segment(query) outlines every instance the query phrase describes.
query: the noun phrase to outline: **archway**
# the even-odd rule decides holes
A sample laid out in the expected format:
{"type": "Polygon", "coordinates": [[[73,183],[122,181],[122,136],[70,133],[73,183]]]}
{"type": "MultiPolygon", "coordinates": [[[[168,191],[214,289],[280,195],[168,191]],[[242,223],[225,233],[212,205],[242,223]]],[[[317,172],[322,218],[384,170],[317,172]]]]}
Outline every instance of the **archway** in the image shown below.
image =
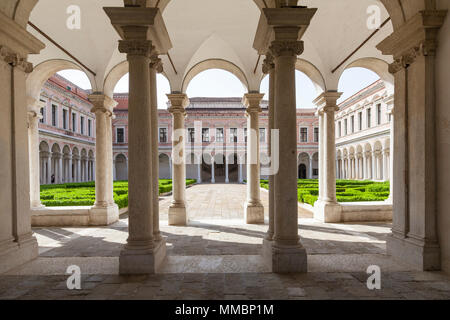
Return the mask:
{"type": "Polygon", "coordinates": [[[211,155],[204,152],[201,158],[201,180],[204,182],[214,182],[212,174],[212,163],[213,159],[211,155]]]}
{"type": "Polygon", "coordinates": [[[225,169],[225,156],[222,154],[217,154],[215,155],[214,156],[214,164],[213,162],[214,168],[214,178],[215,182],[224,183],[225,181],[226,176],[225,169]]]}
{"type": "Polygon", "coordinates": [[[234,154],[228,155],[228,164],[227,162],[228,168],[228,179],[230,183],[235,183],[239,182],[239,171],[238,156],[236,153],[232,153],[234,154]]]}
{"type": "Polygon", "coordinates": [[[162,179],[171,179],[171,174],[170,159],[168,155],[167,154],[161,153],[159,156],[159,178],[162,179]]]}
{"type": "Polygon", "coordinates": [[[128,169],[127,160],[125,156],[126,155],[120,154],[116,156],[115,160],[116,180],[122,181],[123,180],[128,180],[128,169]]]}

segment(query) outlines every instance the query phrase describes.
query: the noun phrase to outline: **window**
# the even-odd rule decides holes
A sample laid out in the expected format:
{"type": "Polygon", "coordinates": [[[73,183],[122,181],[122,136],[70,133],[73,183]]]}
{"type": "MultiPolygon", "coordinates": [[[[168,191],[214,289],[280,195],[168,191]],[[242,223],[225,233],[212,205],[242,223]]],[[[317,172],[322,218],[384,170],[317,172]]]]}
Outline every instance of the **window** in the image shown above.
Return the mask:
{"type": "Polygon", "coordinates": [[[224,129],[222,128],[216,128],[216,136],[215,141],[218,142],[223,142],[224,136],[224,129]]]}
{"type": "Polygon", "coordinates": [[[392,120],[392,113],[389,113],[388,118],[389,122],[393,121],[392,120]]]}
{"type": "Polygon", "coordinates": [[[76,114],[74,113],[72,113],[72,128],[73,132],[76,132],[77,127],[76,125],[77,123],[76,118],[76,114]]]}
{"type": "Polygon", "coordinates": [[[202,128],[202,142],[209,142],[209,128],[202,128]]]}
{"type": "Polygon", "coordinates": [[[68,116],[68,111],[65,109],[63,109],[63,129],[67,129],[68,123],[67,114],[68,116]]]}
{"type": "Polygon", "coordinates": [[[377,104],[377,125],[380,125],[381,123],[381,104],[377,104]]]}
{"type": "Polygon", "coordinates": [[[355,123],[354,119],[355,121],[353,114],[351,117],[351,132],[354,133],[355,131],[355,123]]]}
{"type": "Polygon", "coordinates": [[[246,144],[247,141],[247,128],[244,128],[244,140],[246,144]]]}
{"type": "Polygon", "coordinates": [[[316,127],[314,129],[314,142],[319,142],[319,129],[320,128],[316,127]]]}
{"type": "Polygon", "coordinates": [[[363,130],[362,129],[362,112],[359,112],[358,115],[359,120],[358,121],[359,131],[363,130]]]}
{"type": "Polygon", "coordinates": [[[40,107],[40,113],[42,117],[41,118],[39,121],[41,122],[39,123],[45,123],[45,110],[43,106],[41,109],[40,107]]]}
{"type": "Polygon", "coordinates": [[[162,143],[167,143],[168,138],[167,135],[167,128],[159,128],[159,142],[162,143]]]}
{"type": "Polygon", "coordinates": [[[90,119],[88,119],[88,136],[92,136],[92,120],[90,119]]]}
{"type": "Polygon", "coordinates": [[[57,126],[57,107],[56,105],[52,105],[52,126],[57,126]]]}
{"type": "Polygon", "coordinates": [[[371,126],[371,110],[369,107],[366,112],[367,118],[367,128],[370,128],[371,126]]]}
{"type": "Polygon", "coordinates": [[[303,142],[307,142],[308,140],[308,136],[307,138],[308,132],[308,131],[306,127],[302,127],[301,129],[300,127],[300,141],[303,142]]]}
{"type": "Polygon", "coordinates": [[[188,142],[195,142],[195,129],[193,128],[188,128],[188,142]]]}
{"type": "Polygon", "coordinates": [[[237,128],[230,128],[230,142],[237,142],[238,140],[237,132],[237,128]]]}
{"type": "Polygon", "coordinates": [[[123,143],[125,142],[124,135],[124,128],[116,128],[116,142],[119,143],[123,143]]]}
{"type": "Polygon", "coordinates": [[[348,127],[348,119],[345,119],[344,122],[344,135],[347,135],[348,131],[347,133],[348,127]]]}
{"type": "Polygon", "coordinates": [[[85,133],[84,126],[85,128],[85,118],[86,117],[82,116],[80,118],[80,133],[83,134],[85,133]]]}
{"type": "Polygon", "coordinates": [[[339,121],[338,124],[338,137],[341,137],[342,135],[342,121],[339,121]]]}
{"type": "Polygon", "coordinates": [[[260,128],[259,131],[259,138],[260,142],[266,142],[266,132],[265,128],[260,128]]]}
{"type": "Polygon", "coordinates": [[[319,170],[317,169],[313,169],[313,176],[318,176],[319,174],[319,170]]]}

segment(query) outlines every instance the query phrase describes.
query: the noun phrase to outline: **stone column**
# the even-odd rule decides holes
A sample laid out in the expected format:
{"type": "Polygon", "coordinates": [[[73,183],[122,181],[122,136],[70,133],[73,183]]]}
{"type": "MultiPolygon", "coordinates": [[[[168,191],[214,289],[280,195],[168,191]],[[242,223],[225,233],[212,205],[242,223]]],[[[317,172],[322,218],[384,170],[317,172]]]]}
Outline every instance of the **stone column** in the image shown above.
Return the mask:
{"type": "Polygon", "coordinates": [[[215,163],[214,158],[215,157],[211,156],[211,183],[215,183],[215,163]]]}
{"type": "MultiPolygon", "coordinates": [[[[271,166],[274,167],[274,157],[277,157],[275,147],[272,143],[272,133],[275,128],[275,111],[274,107],[275,99],[275,67],[274,58],[270,52],[266,52],[266,58],[263,64],[263,73],[268,74],[269,78],[269,119],[268,146],[269,156],[271,159],[271,166]]],[[[269,175],[268,181],[269,183],[269,226],[268,230],[266,234],[265,241],[272,241],[274,236],[275,210],[275,171],[269,175]]],[[[310,173],[311,175],[312,170],[310,167],[310,173]]],[[[310,159],[310,166],[312,162],[310,159]]]]}
{"type": "Polygon", "coordinates": [[[336,101],[343,94],[335,91],[326,91],[313,101],[318,107],[319,114],[323,119],[323,141],[320,145],[324,147],[322,152],[323,160],[323,171],[324,169],[322,188],[322,198],[315,203],[314,208],[314,218],[324,222],[341,222],[341,206],[337,203],[336,196],[336,187],[335,158],[335,113],[338,109],[336,101]]]}
{"type": "Polygon", "coordinates": [[[60,184],[62,183],[62,155],[63,154],[59,153],[56,158],[58,162],[57,171],[57,183],[60,184]]]}
{"type": "MultiPolygon", "coordinates": [[[[270,242],[265,243],[265,259],[268,260],[273,272],[307,272],[307,260],[306,251],[299,241],[298,230],[297,170],[297,132],[295,86],[295,65],[298,55],[303,52],[303,42],[294,37],[289,40],[276,40],[271,43],[270,49],[275,61],[275,91],[274,103],[275,113],[274,128],[279,130],[280,141],[279,146],[279,159],[280,167],[274,178],[274,209],[275,213],[274,234],[274,242],[270,247],[270,242]]],[[[281,31],[280,28],[275,34],[281,31]]]]}
{"type": "Polygon", "coordinates": [[[198,174],[197,183],[201,183],[202,182],[201,175],[201,160],[197,165],[197,169],[198,173],[196,174],[198,174]]]}
{"type": "Polygon", "coordinates": [[[239,174],[238,180],[239,178],[239,183],[243,183],[242,172],[242,167],[243,165],[240,161],[239,165],[239,169],[238,176],[239,174]]]}
{"type": "Polygon", "coordinates": [[[229,183],[229,178],[228,173],[229,175],[228,160],[228,156],[226,156],[225,159],[225,183],[229,183]]]}
{"type": "Polygon", "coordinates": [[[394,171],[393,173],[394,167],[394,112],[393,101],[393,97],[391,98],[392,102],[388,104],[391,105],[391,109],[389,111],[391,115],[390,132],[390,148],[389,167],[389,171],[390,191],[389,198],[385,201],[392,204],[393,202],[394,186],[394,171]]]}
{"type": "MultiPolygon", "coordinates": [[[[152,167],[151,171],[152,177],[152,188],[153,208],[152,212],[153,220],[153,231],[154,241],[161,241],[162,237],[161,236],[159,218],[159,144],[159,128],[158,123],[159,119],[158,112],[157,89],[157,73],[163,73],[163,65],[156,50],[153,50],[150,59],[150,67],[149,71],[150,81],[151,114],[152,146],[152,167]]],[[[169,158],[169,168],[172,168],[172,165],[169,158]]],[[[171,179],[172,177],[172,170],[169,169],[171,179]]]]}
{"type": "Polygon", "coordinates": [[[260,199],[260,175],[259,124],[259,114],[261,111],[260,103],[264,95],[259,93],[249,93],[244,95],[243,103],[246,108],[247,124],[248,131],[247,134],[248,138],[247,143],[247,199],[244,208],[244,214],[246,223],[252,224],[259,223],[264,223],[264,208],[260,199]]]}
{"type": "Polygon", "coordinates": [[[358,180],[360,179],[360,162],[359,164],[360,160],[359,155],[356,155],[356,172],[355,179],[358,180]]]}
{"type": "Polygon", "coordinates": [[[309,179],[312,179],[313,177],[313,157],[314,156],[310,155],[309,162],[309,179]]]}
{"type": "Polygon", "coordinates": [[[52,153],[50,152],[48,152],[47,163],[47,184],[51,184],[52,168],[52,153]]]}
{"type": "Polygon", "coordinates": [[[107,96],[101,93],[95,93],[88,96],[93,106],[91,112],[95,113],[96,119],[96,144],[95,157],[98,162],[96,176],[97,177],[95,185],[96,193],[96,198],[94,206],[90,209],[90,225],[108,225],[118,220],[119,216],[118,211],[118,207],[114,202],[112,197],[113,189],[112,161],[111,157],[112,153],[112,145],[111,130],[112,132],[111,120],[113,109],[117,103],[107,96]]]}
{"type": "MultiPolygon", "coordinates": [[[[28,113],[26,91],[26,77],[33,69],[33,65],[27,62],[28,54],[38,54],[44,47],[43,43],[26,31],[25,26],[28,16],[24,15],[24,10],[22,3],[10,6],[11,2],[2,1],[0,19],[1,30],[0,43],[0,76],[2,96],[0,100],[0,126],[1,130],[0,147],[1,156],[0,177],[0,195],[2,207],[0,211],[0,274],[30,261],[38,256],[38,244],[31,230],[30,177],[30,150],[33,155],[38,154],[38,147],[33,145],[34,150],[30,149],[27,122],[28,113]],[[12,10],[6,10],[12,13],[14,20],[4,14],[5,5],[12,10]],[[19,24],[17,19],[24,22],[19,24]]],[[[33,167],[37,171],[36,161],[33,157],[33,167]]],[[[32,7],[32,3],[28,2],[26,6],[32,7]]],[[[36,136],[34,141],[36,145],[36,136]]]]}
{"type": "Polygon", "coordinates": [[[375,151],[372,151],[371,156],[371,178],[372,180],[376,180],[377,175],[376,174],[376,158],[375,151]]]}
{"type": "Polygon", "coordinates": [[[82,182],[81,165],[81,156],[78,156],[77,161],[77,180],[75,181],[79,182],[82,182]]]}
{"type": "MultiPolygon", "coordinates": [[[[322,200],[323,196],[323,178],[324,174],[323,163],[323,157],[324,159],[323,152],[324,147],[323,145],[324,141],[324,137],[323,132],[324,134],[323,125],[323,117],[320,111],[318,110],[315,115],[320,119],[318,119],[319,125],[319,155],[318,166],[319,172],[318,183],[319,187],[318,200],[322,200]]],[[[347,163],[348,165],[348,160],[347,163]]]]}
{"type": "Polygon", "coordinates": [[[186,94],[167,94],[171,105],[169,111],[172,115],[172,158],[173,184],[173,199],[168,211],[169,225],[187,225],[188,219],[186,208],[186,199],[185,194],[186,190],[185,139],[185,125],[184,120],[186,116],[185,108],[190,104],[186,94]]]}
{"type": "Polygon", "coordinates": [[[39,136],[38,127],[39,121],[42,117],[40,113],[40,108],[42,107],[42,103],[38,103],[34,98],[33,100],[28,102],[28,133],[29,153],[30,175],[30,202],[31,208],[40,208],[44,207],[40,200],[40,172],[39,168],[40,164],[39,143],[39,136]]]}

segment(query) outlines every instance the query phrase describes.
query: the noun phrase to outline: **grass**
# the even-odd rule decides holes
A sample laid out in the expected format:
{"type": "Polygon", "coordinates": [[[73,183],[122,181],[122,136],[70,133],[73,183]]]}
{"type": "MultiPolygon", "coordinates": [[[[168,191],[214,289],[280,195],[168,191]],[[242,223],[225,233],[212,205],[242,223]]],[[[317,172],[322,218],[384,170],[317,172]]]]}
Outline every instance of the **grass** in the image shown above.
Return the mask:
{"type": "MultiPolygon", "coordinates": [[[[73,183],[45,185],[41,185],[40,195],[42,204],[49,207],[60,206],[90,206],[94,204],[95,200],[95,182],[86,182],[82,183],[73,183]]],[[[128,181],[115,181],[113,185],[113,194],[115,203],[121,208],[128,207],[128,181]]],[[[159,182],[159,192],[160,194],[172,191],[172,180],[168,179],[161,179],[159,182]]],[[[191,185],[197,181],[192,179],[186,179],[186,185],[191,185]]]]}
{"type": "MultiPolygon", "coordinates": [[[[350,202],[373,201],[385,201],[389,196],[390,185],[389,182],[376,182],[365,180],[366,181],[346,180],[336,180],[336,194],[338,202],[350,202]]],[[[318,179],[299,179],[297,184],[298,188],[298,202],[307,203],[313,206],[318,197],[318,179]]],[[[261,180],[261,187],[268,189],[268,180],[261,180]]]]}

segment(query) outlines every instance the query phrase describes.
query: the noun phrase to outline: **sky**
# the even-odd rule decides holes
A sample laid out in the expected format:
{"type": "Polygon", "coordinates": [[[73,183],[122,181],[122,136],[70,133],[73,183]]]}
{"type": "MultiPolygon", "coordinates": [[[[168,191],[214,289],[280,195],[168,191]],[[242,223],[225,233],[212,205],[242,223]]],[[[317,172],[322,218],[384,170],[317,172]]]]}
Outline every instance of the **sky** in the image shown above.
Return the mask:
{"type": "MultiPolygon", "coordinates": [[[[218,69],[212,69],[204,71],[193,78],[189,85],[186,92],[189,97],[242,97],[247,90],[237,77],[226,71],[218,69]]],[[[343,93],[342,97],[337,102],[343,101],[367,86],[379,79],[378,75],[368,69],[360,68],[351,68],[344,71],[340,80],[338,90],[343,93]]],[[[312,101],[319,95],[310,79],[300,71],[296,71],[296,88],[297,108],[314,108],[312,101]]],[[[92,89],[88,78],[82,71],[76,70],[64,70],[58,73],[83,89],[92,89]]],[[[168,81],[163,74],[157,74],[158,107],[163,109],[167,107],[167,98],[166,94],[170,92],[170,86],[168,81]]],[[[114,90],[115,93],[121,93],[128,92],[128,73],[118,82],[114,90]]],[[[264,99],[268,99],[267,95],[268,91],[268,77],[266,76],[261,83],[260,92],[266,94],[264,99]]]]}

